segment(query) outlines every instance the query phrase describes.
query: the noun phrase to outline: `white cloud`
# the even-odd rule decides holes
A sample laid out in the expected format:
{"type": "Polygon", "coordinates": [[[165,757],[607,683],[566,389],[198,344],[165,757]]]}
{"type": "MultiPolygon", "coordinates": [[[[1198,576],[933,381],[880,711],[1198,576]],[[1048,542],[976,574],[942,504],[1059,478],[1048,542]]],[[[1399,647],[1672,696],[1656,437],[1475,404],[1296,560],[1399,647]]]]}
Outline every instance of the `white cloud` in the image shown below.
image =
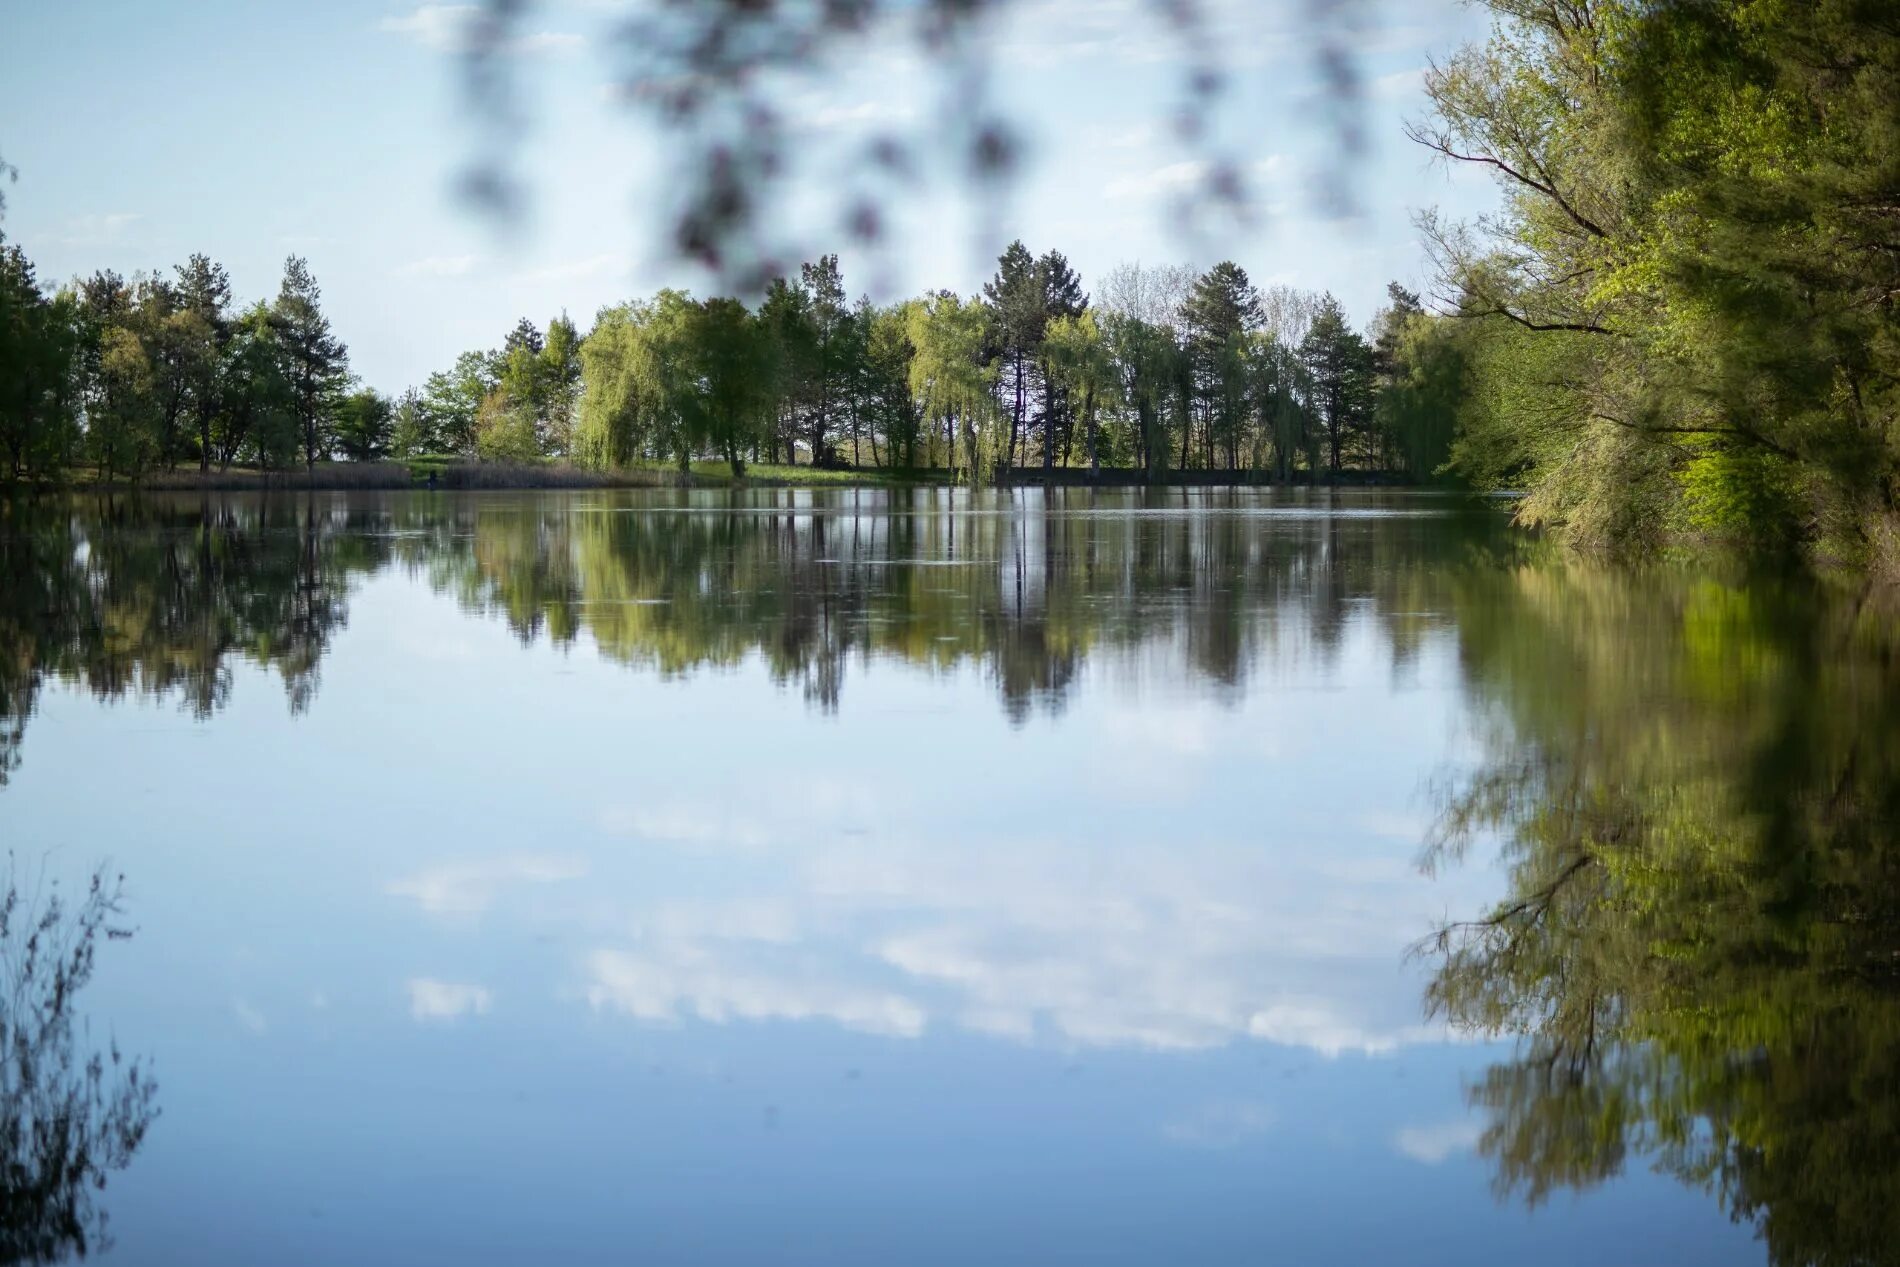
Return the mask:
{"type": "Polygon", "coordinates": [[[1406,1127],[1397,1132],[1393,1140],[1394,1149],[1407,1158],[1428,1165],[1441,1164],[1454,1154],[1470,1150],[1477,1144],[1482,1133],[1481,1124],[1462,1119],[1436,1124],[1406,1127]]]}
{"type": "Polygon", "coordinates": [[[1446,1038],[1443,1027],[1411,1025],[1382,1030],[1369,1030],[1347,1020],[1336,1005],[1323,1000],[1309,999],[1276,1004],[1251,1016],[1247,1029],[1250,1036],[1283,1045],[1303,1047],[1332,1058],[1347,1052],[1384,1054],[1410,1043],[1446,1038]]]}
{"type": "Polygon", "coordinates": [[[548,855],[523,855],[438,865],[390,883],[385,890],[389,895],[414,899],[425,912],[433,915],[476,916],[486,911],[503,889],[528,884],[546,884],[577,879],[587,875],[587,864],[577,859],[548,855]]]}
{"type": "Polygon", "coordinates": [[[871,99],[848,103],[827,103],[811,105],[792,114],[791,122],[819,130],[849,129],[908,124],[916,118],[916,110],[911,104],[886,99],[871,99]]]}
{"type": "Polygon", "coordinates": [[[613,807],[601,815],[601,827],[610,833],[663,843],[729,845],[756,847],[770,843],[773,834],[764,824],[721,809],[714,809],[683,802],[675,802],[649,806],[613,807]]]}
{"type": "Polygon", "coordinates": [[[232,1003],[233,1012],[240,1024],[251,1033],[260,1035],[268,1031],[268,1021],[262,1013],[243,999],[234,999],[232,1003]]]}
{"type": "MultiPolygon", "coordinates": [[[[1206,158],[1180,160],[1124,173],[1109,180],[1102,189],[1102,196],[1109,201],[1139,204],[1193,196],[1205,188],[1215,172],[1215,163],[1206,158]]],[[[1239,179],[1240,193],[1251,209],[1275,216],[1283,214],[1290,204],[1284,196],[1266,199],[1262,196],[1273,192],[1283,195],[1291,180],[1294,163],[1288,154],[1275,153],[1234,166],[1230,173],[1239,179]]]]}
{"type": "Polygon", "coordinates": [[[423,4],[407,16],[383,18],[377,25],[381,31],[410,37],[426,48],[440,52],[460,52],[465,46],[468,25],[477,11],[473,5],[423,4]]]}
{"type": "Polygon", "coordinates": [[[479,261],[479,256],[472,254],[451,255],[437,255],[427,256],[401,265],[394,271],[397,277],[453,277],[467,275],[479,261]]]}
{"type": "Polygon", "coordinates": [[[1105,138],[1104,143],[1108,148],[1129,149],[1144,149],[1155,143],[1161,137],[1161,129],[1151,122],[1137,124],[1113,133],[1105,138]]]}
{"type": "Polygon", "coordinates": [[[418,1021],[450,1020],[466,1015],[481,1015],[488,1013],[493,996],[486,987],[473,984],[443,982],[427,978],[413,978],[407,984],[412,1018],[418,1021]]]}
{"type": "MultiPolygon", "coordinates": [[[[1166,7],[1129,0],[1033,0],[1010,7],[1010,21],[997,46],[998,61],[1033,70],[1084,62],[1092,65],[1151,66],[1157,76],[1175,72],[1187,48],[1168,20],[1166,7]]],[[[1195,6],[1198,39],[1215,52],[1217,63],[1231,70],[1264,66],[1311,48],[1310,25],[1298,21],[1299,10],[1252,0],[1209,0],[1195,6]]]]}
{"type": "Polygon", "coordinates": [[[1422,845],[1430,829],[1430,823],[1422,816],[1375,809],[1358,815],[1353,820],[1353,825],[1371,836],[1415,846],[1422,845]]]}
{"type": "Polygon", "coordinates": [[[650,935],[677,942],[705,938],[793,947],[806,932],[806,923],[790,904],[773,898],[716,902],[670,902],[639,923],[641,930],[650,935]]]}
{"type": "MultiPolygon", "coordinates": [[[[872,1032],[918,1033],[929,1020],[1007,1039],[1078,1046],[1193,1050],[1252,1040],[1299,1047],[1327,1056],[1388,1053],[1409,1044],[1447,1041],[1444,1027],[1418,1023],[1417,985],[1401,966],[1406,943],[1428,929],[1435,906],[1404,859],[1285,842],[1270,850],[1171,842],[1165,848],[1038,840],[912,844],[879,835],[838,838],[827,823],[803,823],[787,829],[816,835],[775,840],[770,864],[715,854],[719,885],[741,881],[737,892],[610,915],[605,926],[617,928],[584,962],[594,1004],[649,1021],[821,1018],[872,1032]],[[770,878],[756,891],[743,884],[745,872],[763,866],[770,878]]],[[[728,829],[686,818],[668,834],[708,837],[728,829]]]]}
{"type": "Polygon", "coordinates": [[[1233,1147],[1268,1130],[1277,1118],[1270,1106],[1255,1101],[1211,1102],[1169,1120],[1161,1126],[1162,1137],[1172,1143],[1188,1147],[1217,1149],[1233,1147]]]}
{"type": "Polygon", "coordinates": [[[1408,97],[1418,92],[1422,87],[1426,68],[1421,66],[1380,76],[1371,82],[1371,96],[1381,99],[1394,99],[1408,97]]]}
{"type": "Polygon", "coordinates": [[[1119,744],[1136,748],[1144,752],[1161,752],[1180,757],[1198,757],[1211,751],[1215,737],[1215,718],[1203,709],[1150,704],[1144,707],[1112,707],[1104,714],[1103,734],[1119,744]]]}
{"type": "Polygon", "coordinates": [[[1149,170],[1124,175],[1107,182],[1102,191],[1104,198],[1116,201],[1141,201],[1187,192],[1199,186],[1206,178],[1210,169],[1207,161],[1196,159],[1179,161],[1149,170]]]}
{"type": "Polygon", "coordinates": [[[565,32],[542,31],[529,34],[514,41],[512,51],[526,55],[542,53],[563,53],[575,50],[583,46],[586,40],[578,34],[565,32]]]}
{"type": "Polygon", "coordinates": [[[1263,179],[1283,177],[1289,173],[1292,167],[1292,157],[1283,153],[1273,153],[1256,160],[1249,165],[1249,171],[1252,176],[1263,179]]]}
{"type": "MultiPolygon", "coordinates": [[[[480,10],[474,4],[421,4],[407,15],[386,17],[376,24],[379,31],[405,37],[433,52],[455,54],[471,51],[475,44],[480,10]]],[[[541,31],[511,37],[496,51],[523,56],[570,52],[585,43],[580,35],[562,32],[541,31]]]]}
{"type": "Polygon", "coordinates": [[[532,267],[517,272],[512,279],[518,283],[535,284],[584,280],[614,275],[628,271],[629,261],[625,255],[616,253],[605,253],[584,258],[532,267]]]}
{"type": "Polygon", "coordinates": [[[684,1014],[709,1022],[792,1020],[825,1020],[854,1031],[897,1037],[918,1037],[926,1021],[924,1009],[906,997],[887,991],[838,985],[820,978],[808,979],[721,959],[707,947],[663,944],[636,951],[599,950],[590,957],[586,998],[595,1009],[616,1010],[646,1022],[677,1023],[684,1014]]]}
{"type": "Polygon", "coordinates": [[[68,222],[64,229],[55,239],[60,244],[72,246],[109,246],[124,242],[129,228],[144,218],[141,213],[127,212],[114,212],[81,216],[68,222]]]}
{"type": "Polygon", "coordinates": [[[787,841],[795,831],[809,841],[861,829],[864,824],[879,820],[879,799],[870,789],[845,781],[823,778],[792,785],[763,788],[756,803],[795,803],[800,810],[795,828],[782,818],[769,822],[722,804],[687,798],[606,807],[599,816],[600,827],[606,832],[660,843],[730,845],[752,848],[787,841]]]}

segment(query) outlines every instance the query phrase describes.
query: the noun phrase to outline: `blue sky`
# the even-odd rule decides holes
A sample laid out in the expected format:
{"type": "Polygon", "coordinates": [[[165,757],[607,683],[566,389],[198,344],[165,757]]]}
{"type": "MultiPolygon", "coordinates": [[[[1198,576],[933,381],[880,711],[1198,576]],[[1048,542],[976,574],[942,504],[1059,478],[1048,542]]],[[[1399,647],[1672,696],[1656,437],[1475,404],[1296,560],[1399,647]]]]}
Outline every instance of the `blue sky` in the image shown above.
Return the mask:
{"type": "MultiPolygon", "coordinates": [[[[585,329],[598,307],[669,284],[704,288],[705,278],[664,252],[664,207],[677,150],[616,101],[613,0],[538,0],[510,61],[531,120],[518,165],[531,199],[524,219],[508,228],[481,218],[453,195],[452,183],[478,138],[459,114],[454,55],[463,10],[396,0],[292,4],[205,0],[173,6],[82,0],[60,4],[0,0],[12,55],[0,89],[0,155],[19,169],[3,227],[54,281],[93,270],[166,268],[200,249],[227,265],[242,299],[273,294],[287,252],[308,256],[355,369],[370,386],[397,392],[471,347],[493,346],[520,315],[542,322],[564,309],[585,329]]],[[[1452,0],[1365,0],[1358,51],[1369,149],[1352,170],[1357,215],[1328,214],[1308,192],[1335,146],[1316,104],[1304,0],[1220,0],[1204,8],[1234,85],[1220,113],[1220,140],[1254,179],[1257,224],[1189,239],[1170,221],[1171,198],[1194,180],[1193,160],[1168,142],[1179,56],[1142,0],[1017,0],[990,33],[994,95],[1027,141],[1027,164],[1001,206],[987,216],[940,182],[896,206],[894,248],[878,263],[842,250],[847,287],[883,300],[935,286],[974,290],[1010,237],[1065,252],[1090,284],[1115,263],[1238,259],[1256,280],[1333,290],[1359,322],[1371,317],[1389,279],[1426,280],[1411,212],[1431,205],[1469,216],[1493,201],[1488,181],[1434,167],[1399,134],[1403,119],[1422,110],[1418,71],[1484,29],[1482,15],[1452,0]]],[[[835,242],[831,171],[872,128],[928,136],[941,114],[939,86],[910,43],[892,37],[786,85],[781,104],[809,164],[774,227],[815,251],[835,242]]]]}

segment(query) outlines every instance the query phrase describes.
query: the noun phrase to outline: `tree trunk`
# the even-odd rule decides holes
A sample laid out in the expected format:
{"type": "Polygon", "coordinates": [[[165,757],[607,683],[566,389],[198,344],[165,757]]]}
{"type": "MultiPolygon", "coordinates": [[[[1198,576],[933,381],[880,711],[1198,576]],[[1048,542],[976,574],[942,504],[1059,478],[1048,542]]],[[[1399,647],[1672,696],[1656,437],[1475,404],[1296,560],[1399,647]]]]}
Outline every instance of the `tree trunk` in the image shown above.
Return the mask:
{"type": "Polygon", "coordinates": [[[1049,377],[1045,367],[1044,375],[1045,387],[1045,414],[1043,468],[1046,473],[1053,470],[1056,446],[1056,434],[1058,411],[1056,404],[1059,392],[1049,381],[1049,377]]]}
{"type": "Polygon", "coordinates": [[[1182,430],[1182,445],[1179,468],[1185,470],[1189,466],[1190,447],[1192,431],[1192,417],[1191,410],[1183,410],[1181,414],[1182,430]]]}
{"type": "Polygon", "coordinates": [[[1099,459],[1096,440],[1096,422],[1093,390],[1089,389],[1084,394],[1083,409],[1085,421],[1085,442],[1088,462],[1092,480],[1099,478],[1099,459]]]}
{"type": "Polygon", "coordinates": [[[1015,372],[1014,403],[1007,456],[1008,465],[1014,466],[1017,461],[1017,449],[1018,435],[1023,422],[1025,406],[1025,367],[1023,359],[1019,352],[1015,359],[1015,372]]]}

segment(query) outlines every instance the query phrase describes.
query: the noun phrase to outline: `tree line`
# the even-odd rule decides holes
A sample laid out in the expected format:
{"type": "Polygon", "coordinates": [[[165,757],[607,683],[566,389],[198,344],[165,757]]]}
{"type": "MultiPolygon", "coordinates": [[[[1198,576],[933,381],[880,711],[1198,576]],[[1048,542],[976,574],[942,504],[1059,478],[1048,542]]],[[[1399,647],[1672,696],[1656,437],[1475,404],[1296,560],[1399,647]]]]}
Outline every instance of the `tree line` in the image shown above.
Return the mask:
{"type": "Polygon", "coordinates": [[[165,274],[96,273],[49,292],[20,248],[0,242],[0,455],[6,480],[52,482],[89,467],[105,480],[133,479],[156,468],[313,467],[318,461],[447,456],[516,463],[558,460],[598,471],[717,458],[741,474],[747,463],[936,472],[981,483],[1003,467],[1256,471],[1287,481],[1359,469],[1431,478],[1449,457],[1457,380],[1417,294],[1395,285],[1368,333],[1355,330],[1332,295],[1256,285],[1230,260],[1205,270],[1125,264],[1108,272],[1092,297],[1064,256],[1012,243],[979,294],[942,291],[886,306],[849,298],[835,254],[772,282],[756,304],[671,290],[603,309],[585,334],[563,314],[541,327],[524,317],[494,349],[474,350],[395,397],[357,384],[306,261],[289,258],[276,298],[237,307],[225,269],[201,254],[165,274]]]}
{"type": "Polygon", "coordinates": [[[1256,470],[1284,479],[1353,470],[1395,471],[1431,479],[1449,456],[1456,379],[1447,345],[1423,334],[1440,319],[1424,312],[1417,295],[1394,284],[1368,335],[1354,329],[1335,298],[1279,286],[1262,291],[1231,261],[1205,271],[1125,264],[1109,272],[1093,300],[1059,251],[1036,256],[1016,241],[977,295],[943,290],[887,306],[849,297],[835,254],[772,281],[756,305],[672,290],[602,310],[585,336],[563,315],[542,330],[524,318],[498,349],[468,352],[419,387],[373,407],[390,454],[436,453],[515,461],[557,458],[597,470],[716,457],[740,474],[748,463],[945,471],[981,482],[1001,467],[1256,470]]]}
{"type": "Polygon", "coordinates": [[[1424,221],[1466,371],[1454,464],[1474,481],[1526,489],[1520,516],[1588,543],[1639,547],[1676,534],[1712,535],[1891,565],[1900,554],[1900,135],[1900,32],[1890,4],[1845,0],[1790,5],[1648,4],[1631,0],[1493,1],[1495,36],[1438,64],[1425,79],[1434,114],[1411,127],[1412,137],[1448,160],[1489,170],[1505,192],[1502,212],[1473,226],[1424,221]]]}
{"type": "Polygon", "coordinates": [[[333,455],[375,457],[373,392],[353,392],[346,351],[321,309],[319,288],[304,258],[290,257],[276,298],[237,307],[226,270],[201,253],[171,271],[126,277],[105,269],[47,294],[21,248],[0,240],[0,479],[56,481],[77,467],[91,466],[104,478],[135,477],[153,468],[195,464],[203,471],[239,463],[269,470],[328,459],[333,455]]]}

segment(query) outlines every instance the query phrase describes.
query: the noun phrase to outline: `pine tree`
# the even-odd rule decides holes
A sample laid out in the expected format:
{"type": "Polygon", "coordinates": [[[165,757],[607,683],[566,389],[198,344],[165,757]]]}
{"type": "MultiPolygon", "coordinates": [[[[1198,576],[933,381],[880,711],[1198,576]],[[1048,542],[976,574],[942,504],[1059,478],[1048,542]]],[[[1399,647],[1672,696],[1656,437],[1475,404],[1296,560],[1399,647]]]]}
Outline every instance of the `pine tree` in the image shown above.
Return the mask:
{"type": "Polygon", "coordinates": [[[174,290],[181,314],[192,314],[183,336],[193,342],[196,355],[190,358],[187,366],[190,413],[195,420],[201,472],[209,470],[213,451],[213,433],[221,397],[218,382],[231,339],[232,324],[227,313],[231,300],[231,286],[226,270],[202,253],[193,253],[186,264],[175,267],[177,281],[174,290]]]}
{"type": "Polygon", "coordinates": [[[997,274],[983,287],[991,322],[987,341],[991,358],[1001,361],[1005,372],[1000,382],[1010,419],[1003,461],[1015,466],[1018,440],[1023,431],[1032,373],[1045,326],[1045,278],[1037,262],[1021,241],[1017,239],[999,257],[997,274]]]}
{"type": "MultiPolygon", "coordinates": [[[[1038,371],[1043,380],[1044,395],[1043,416],[1043,467],[1052,470],[1058,446],[1058,431],[1066,438],[1071,426],[1071,406],[1066,385],[1051,375],[1047,357],[1043,354],[1050,322],[1079,317],[1087,307],[1089,297],[1082,289],[1080,276],[1060,252],[1051,249],[1036,262],[1041,285],[1042,298],[1037,335],[1038,371]]],[[[1067,452],[1065,442],[1060,445],[1067,452]]]]}
{"type": "Polygon", "coordinates": [[[347,366],[347,348],[334,334],[319,305],[320,290],[304,258],[292,255],[286,259],[284,275],[272,313],[274,330],[283,351],[291,390],[292,411],[298,425],[306,468],[312,469],[318,459],[329,457],[335,414],[350,377],[347,366]]]}
{"type": "Polygon", "coordinates": [[[1370,419],[1371,357],[1364,339],[1350,327],[1338,302],[1330,294],[1324,297],[1301,348],[1301,355],[1313,380],[1314,405],[1327,440],[1329,468],[1335,475],[1343,469],[1347,445],[1366,430],[1370,419]]]}
{"type": "Polygon", "coordinates": [[[829,254],[801,266],[801,286],[810,298],[804,313],[809,324],[808,346],[811,359],[804,380],[808,395],[806,404],[812,465],[834,465],[837,459],[830,436],[847,378],[848,325],[851,318],[836,254],[829,254]]]}
{"type": "MultiPolygon", "coordinates": [[[[1201,417],[1205,464],[1214,467],[1216,446],[1226,449],[1229,467],[1239,464],[1240,437],[1247,418],[1247,374],[1245,360],[1245,336],[1264,321],[1260,298],[1243,268],[1232,261],[1222,261],[1196,279],[1186,302],[1187,350],[1195,410],[1201,417]]],[[[1187,465],[1184,435],[1183,465],[1187,465]]]]}

